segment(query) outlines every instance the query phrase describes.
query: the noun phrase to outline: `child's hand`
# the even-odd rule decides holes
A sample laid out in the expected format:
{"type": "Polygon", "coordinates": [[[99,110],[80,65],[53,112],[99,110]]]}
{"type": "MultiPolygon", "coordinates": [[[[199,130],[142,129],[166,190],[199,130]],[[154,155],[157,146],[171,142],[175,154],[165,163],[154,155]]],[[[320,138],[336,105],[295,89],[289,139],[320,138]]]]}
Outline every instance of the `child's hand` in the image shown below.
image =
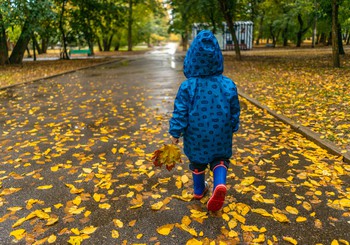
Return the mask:
{"type": "Polygon", "coordinates": [[[178,138],[174,138],[172,135],[171,138],[172,144],[178,145],[177,144],[179,143],[179,139],[178,138]]]}

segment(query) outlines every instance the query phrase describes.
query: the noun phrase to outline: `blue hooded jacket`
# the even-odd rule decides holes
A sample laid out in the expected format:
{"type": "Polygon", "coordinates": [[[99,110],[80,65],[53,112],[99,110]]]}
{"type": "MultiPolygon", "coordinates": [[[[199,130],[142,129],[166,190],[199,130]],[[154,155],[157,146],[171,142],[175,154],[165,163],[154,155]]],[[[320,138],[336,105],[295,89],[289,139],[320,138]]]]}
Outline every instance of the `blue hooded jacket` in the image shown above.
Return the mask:
{"type": "Polygon", "coordinates": [[[222,75],[223,71],[223,59],[220,47],[214,35],[209,31],[205,30],[200,32],[193,41],[186,55],[184,62],[184,73],[187,79],[180,86],[174,104],[174,109],[170,124],[169,134],[176,138],[183,136],[184,140],[184,151],[190,162],[198,164],[207,164],[215,160],[228,159],[232,156],[232,134],[239,129],[239,121],[240,109],[237,90],[235,83],[230,79],[222,75]]]}

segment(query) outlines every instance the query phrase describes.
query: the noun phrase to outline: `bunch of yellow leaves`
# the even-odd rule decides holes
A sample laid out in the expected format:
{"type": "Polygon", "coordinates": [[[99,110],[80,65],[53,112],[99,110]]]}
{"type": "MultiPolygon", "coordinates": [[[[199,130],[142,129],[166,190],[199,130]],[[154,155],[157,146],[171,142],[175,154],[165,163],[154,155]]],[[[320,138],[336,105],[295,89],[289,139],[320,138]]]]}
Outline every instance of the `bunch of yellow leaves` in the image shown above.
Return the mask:
{"type": "Polygon", "coordinates": [[[181,152],[179,147],[173,144],[167,144],[169,145],[164,145],[159,149],[153,152],[152,159],[154,165],[160,167],[164,164],[165,164],[167,170],[169,171],[174,167],[176,163],[180,163],[182,162],[181,157],[181,152]]]}

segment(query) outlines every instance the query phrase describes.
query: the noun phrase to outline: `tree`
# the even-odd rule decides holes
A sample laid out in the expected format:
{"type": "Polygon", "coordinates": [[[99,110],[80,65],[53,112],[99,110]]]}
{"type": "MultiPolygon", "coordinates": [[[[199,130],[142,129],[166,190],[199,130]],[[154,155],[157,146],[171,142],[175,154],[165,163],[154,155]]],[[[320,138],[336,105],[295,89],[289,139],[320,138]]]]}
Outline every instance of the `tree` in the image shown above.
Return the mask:
{"type": "Polygon", "coordinates": [[[7,43],[6,30],[3,19],[2,14],[0,11],[0,65],[3,65],[9,63],[8,56],[8,50],[7,43]]]}
{"type": "Polygon", "coordinates": [[[339,35],[338,37],[339,29],[338,31],[339,25],[338,19],[339,9],[339,1],[337,0],[332,0],[332,44],[333,62],[333,66],[337,68],[341,67],[340,66],[339,43],[339,35]]]}
{"type": "Polygon", "coordinates": [[[133,27],[134,19],[133,14],[134,10],[133,8],[141,3],[149,9],[153,11],[155,13],[159,13],[159,10],[162,9],[161,4],[160,6],[160,1],[156,0],[148,0],[144,1],[136,0],[128,0],[128,20],[127,35],[128,47],[128,51],[132,51],[133,43],[133,27]]]}
{"type": "Polygon", "coordinates": [[[101,51],[110,51],[114,37],[120,33],[120,29],[125,26],[126,15],[123,13],[127,12],[125,7],[119,2],[108,0],[103,0],[100,4],[98,15],[100,16],[99,20],[94,23],[95,28],[97,32],[96,33],[98,39],[98,43],[101,51]]]}
{"type": "Polygon", "coordinates": [[[228,0],[218,0],[223,15],[226,21],[228,27],[233,39],[234,43],[236,58],[239,60],[243,59],[241,57],[241,56],[239,44],[237,38],[235,34],[234,23],[234,18],[235,2],[228,0]]]}
{"type": "Polygon", "coordinates": [[[194,17],[199,14],[197,12],[193,1],[183,0],[173,0],[169,2],[169,3],[171,7],[171,14],[172,16],[170,21],[170,25],[169,32],[171,32],[182,35],[181,36],[181,40],[182,46],[183,51],[187,51],[188,46],[189,36],[191,32],[192,24],[195,23],[194,17]]]}
{"type": "Polygon", "coordinates": [[[35,0],[31,1],[19,0],[14,0],[16,1],[11,1],[10,8],[11,9],[10,13],[12,21],[11,25],[16,25],[21,27],[21,33],[11,54],[9,61],[12,64],[18,64],[22,63],[23,57],[29,43],[33,36],[33,34],[41,24],[42,21],[46,19],[51,17],[52,11],[51,4],[53,3],[49,0],[35,0]]]}

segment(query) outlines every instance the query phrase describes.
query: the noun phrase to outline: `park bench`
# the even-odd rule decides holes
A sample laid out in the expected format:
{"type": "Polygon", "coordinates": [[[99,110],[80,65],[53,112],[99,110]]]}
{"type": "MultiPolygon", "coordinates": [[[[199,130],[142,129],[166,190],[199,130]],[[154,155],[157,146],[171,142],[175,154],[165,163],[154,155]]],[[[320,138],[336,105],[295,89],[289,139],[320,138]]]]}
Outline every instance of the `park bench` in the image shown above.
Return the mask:
{"type": "Polygon", "coordinates": [[[70,49],[69,52],[69,56],[71,56],[73,54],[87,54],[88,56],[91,55],[91,50],[89,49],[70,49]]]}

